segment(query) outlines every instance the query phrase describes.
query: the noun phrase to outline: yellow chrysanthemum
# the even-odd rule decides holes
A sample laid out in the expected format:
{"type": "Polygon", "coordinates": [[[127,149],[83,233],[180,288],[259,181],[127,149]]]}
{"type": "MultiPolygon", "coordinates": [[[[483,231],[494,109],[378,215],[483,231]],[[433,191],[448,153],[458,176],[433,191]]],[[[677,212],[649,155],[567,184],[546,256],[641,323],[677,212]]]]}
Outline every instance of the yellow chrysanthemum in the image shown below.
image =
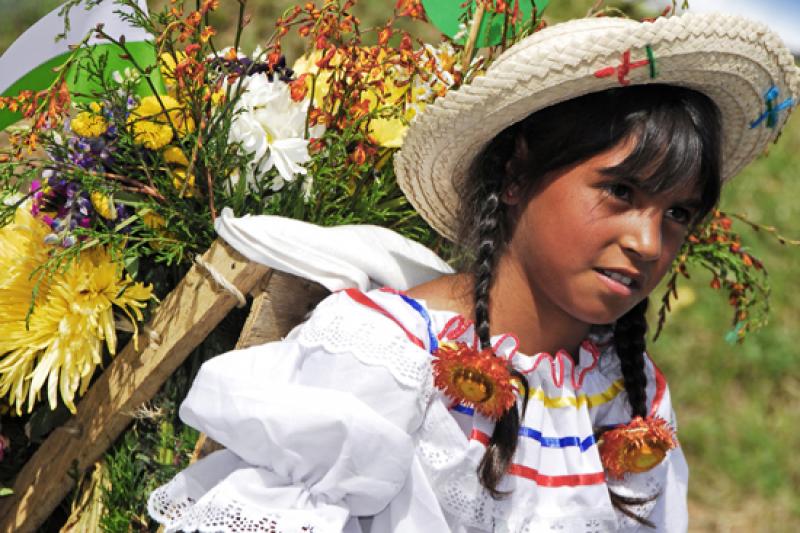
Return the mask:
{"type": "Polygon", "coordinates": [[[103,342],[113,356],[117,349],[113,307],[120,309],[132,320],[136,336],[136,322],[143,319],[141,310],[152,297],[151,289],[122,274],[122,267],[111,259],[103,248],[97,247],[84,252],[66,269],[40,281],[32,312],[28,313],[37,279],[30,274],[47,260],[50,248],[43,245],[43,239],[50,231],[48,226],[33,217],[24,207],[17,211],[14,222],[0,229],[0,270],[5,274],[0,281],[0,396],[7,396],[8,402],[20,415],[25,402],[30,413],[46,384],[46,393],[51,409],[55,407],[59,395],[70,411],[75,412],[74,396],[85,392],[97,365],[101,363],[103,342]]]}
{"type": "Polygon", "coordinates": [[[147,121],[139,121],[131,123],[134,135],[135,141],[149,149],[153,150],[157,150],[168,144],[173,139],[173,131],[169,125],[147,121]]]}
{"type": "Polygon", "coordinates": [[[181,196],[188,198],[194,196],[195,180],[194,174],[190,174],[187,179],[187,173],[185,169],[177,169],[173,171],[173,185],[175,189],[182,192],[181,196]]]}
{"type": "Polygon", "coordinates": [[[188,167],[189,163],[188,159],[184,153],[181,149],[175,146],[170,146],[163,151],[163,155],[165,162],[171,165],[176,165],[184,167],[188,167]]]}
{"type": "Polygon", "coordinates": [[[98,137],[107,131],[108,127],[108,122],[102,115],[102,107],[96,102],[90,103],[90,111],[84,111],[79,113],[71,122],[71,128],[78,136],[90,138],[98,137]]]}
{"type": "Polygon", "coordinates": [[[93,191],[90,196],[92,205],[100,216],[108,220],[115,220],[117,217],[117,212],[114,205],[113,199],[109,196],[99,191],[93,191]]]}
{"type": "Polygon", "coordinates": [[[152,229],[159,229],[165,226],[166,224],[164,217],[154,212],[149,209],[146,209],[139,213],[139,214],[144,224],[148,227],[152,229]]]}
{"type": "Polygon", "coordinates": [[[187,177],[187,173],[189,164],[189,160],[181,149],[175,146],[171,146],[163,151],[163,156],[166,163],[172,167],[173,185],[179,191],[183,191],[183,197],[190,197],[194,196],[195,176],[192,174],[187,177]]]}
{"type": "Polygon", "coordinates": [[[138,106],[131,113],[128,119],[128,123],[132,129],[136,142],[152,150],[157,150],[165,146],[172,141],[174,132],[183,135],[194,130],[195,126],[193,119],[185,109],[172,96],[162,95],[158,97],[150,95],[143,98],[138,106]]]}
{"type": "Polygon", "coordinates": [[[169,53],[162,53],[160,56],[160,70],[164,81],[171,94],[173,94],[176,85],[175,72],[177,64],[186,59],[186,54],[182,51],[176,51],[174,56],[169,53]]]}

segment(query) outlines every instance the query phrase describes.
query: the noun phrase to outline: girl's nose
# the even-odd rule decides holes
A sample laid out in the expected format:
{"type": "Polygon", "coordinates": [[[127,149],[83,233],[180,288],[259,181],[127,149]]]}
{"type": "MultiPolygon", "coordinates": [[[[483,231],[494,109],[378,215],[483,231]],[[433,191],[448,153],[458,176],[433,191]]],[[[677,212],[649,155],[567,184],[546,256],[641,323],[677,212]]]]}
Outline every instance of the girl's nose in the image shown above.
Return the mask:
{"type": "Polygon", "coordinates": [[[638,217],[632,217],[627,226],[626,231],[620,243],[626,251],[633,254],[643,261],[653,261],[659,259],[662,253],[662,217],[658,215],[650,213],[643,213],[638,217]]]}

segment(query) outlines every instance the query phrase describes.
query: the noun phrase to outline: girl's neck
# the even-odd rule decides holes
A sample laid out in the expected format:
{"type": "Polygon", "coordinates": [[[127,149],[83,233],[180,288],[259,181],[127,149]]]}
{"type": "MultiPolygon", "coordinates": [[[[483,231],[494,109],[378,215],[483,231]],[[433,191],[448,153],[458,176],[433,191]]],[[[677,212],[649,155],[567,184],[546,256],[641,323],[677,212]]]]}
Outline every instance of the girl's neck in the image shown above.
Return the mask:
{"type": "Polygon", "coordinates": [[[495,282],[490,292],[490,320],[492,333],[513,332],[520,340],[520,352],[531,355],[542,352],[553,354],[563,349],[576,359],[581,342],[588,336],[591,326],[566,313],[563,309],[542,294],[538,294],[534,286],[525,277],[524,272],[509,261],[505,261],[501,258],[495,270],[495,282]]]}
{"type": "MultiPolygon", "coordinates": [[[[563,312],[560,308],[548,304],[546,299],[536,295],[519,271],[500,260],[490,296],[490,334],[514,333],[520,341],[519,352],[531,355],[543,352],[554,354],[562,348],[576,359],[581,341],[590,333],[590,325],[579,321],[563,312]]],[[[474,305],[472,293],[474,278],[471,274],[458,274],[442,277],[409,290],[409,296],[424,299],[430,308],[455,311],[467,318],[474,319],[474,305]]]]}

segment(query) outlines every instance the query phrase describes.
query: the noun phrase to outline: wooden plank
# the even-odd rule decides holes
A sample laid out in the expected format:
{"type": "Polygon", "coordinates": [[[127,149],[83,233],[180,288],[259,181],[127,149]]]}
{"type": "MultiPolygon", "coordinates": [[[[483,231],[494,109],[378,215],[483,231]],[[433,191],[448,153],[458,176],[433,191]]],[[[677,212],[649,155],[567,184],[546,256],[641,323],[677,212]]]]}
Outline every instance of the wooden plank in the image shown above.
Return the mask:
{"type": "MultiPolygon", "coordinates": [[[[279,271],[273,271],[263,278],[260,286],[254,289],[251,308],[235,348],[240,349],[281,339],[293,328],[305,319],[308,314],[330,292],[322,286],[312,281],[279,271]]],[[[224,447],[201,433],[196,443],[190,463],[192,463],[224,447]]]]}
{"type": "Polygon", "coordinates": [[[312,281],[279,271],[273,271],[269,277],[265,277],[260,291],[255,293],[250,313],[244,325],[236,347],[242,348],[282,339],[291,329],[304,320],[322,299],[330,293],[322,286],[312,281]]]}
{"type": "MultiPolygon", "coordinates": [[[[62,427],[54,430],[19,473],[13,486],[14,495],[0,500],[0,533],[34,532],[73,487],[74,479],[68,474],[76,469],[81,472],[89,468],[111,445],[132,420],[132,413],[136,407],[153,397],[163,383],[185,359],[206,337],[237,303],[237,299],[228,292],[220,289],[205,270],[195,265],[178,285],[160,304],[148,326],[158,334],[158,343],[140,334],[138,351],[130,343],[119,353],[78,404],[76,414],[62,427]]],[[[269,271],[268,267],[250,262],[219,239],[203,256],[204,260],[243,293],[249,293],[269,271]]]]}

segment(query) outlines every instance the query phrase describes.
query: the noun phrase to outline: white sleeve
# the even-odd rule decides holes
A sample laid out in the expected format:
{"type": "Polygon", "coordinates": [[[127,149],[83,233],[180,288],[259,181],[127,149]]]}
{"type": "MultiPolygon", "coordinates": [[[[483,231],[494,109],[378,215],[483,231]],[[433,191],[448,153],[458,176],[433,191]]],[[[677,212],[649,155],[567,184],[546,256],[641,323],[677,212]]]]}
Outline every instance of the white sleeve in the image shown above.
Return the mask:
{"type": "Polygon", "coordinates": [[[335,294],[322,303],[309,321],[292,332],[287,340],[224,354],[204,363],[180,411],[181,418],[227,448],[195,464],[152,494],[149,509],[155,518],[168,525],[168,531],[210,528],[233,532],[217,525],[232,515],[245,517],[249,526],[276,521],[278,529],[289,530],[298,525],[313,526],[315,531],[341,531],[349,516],[374,515],[390,502],[404,484],[415,452],[411,435],[420,425],[431,387],[429,353],[408,341],[401,329],[382,315],[347,301],[347,295],[335,294]],[[205,517],[213,515],[216,521],[209,523],[205,517]],[[381,364],[392,359],[394,364],[381,364]]]}

